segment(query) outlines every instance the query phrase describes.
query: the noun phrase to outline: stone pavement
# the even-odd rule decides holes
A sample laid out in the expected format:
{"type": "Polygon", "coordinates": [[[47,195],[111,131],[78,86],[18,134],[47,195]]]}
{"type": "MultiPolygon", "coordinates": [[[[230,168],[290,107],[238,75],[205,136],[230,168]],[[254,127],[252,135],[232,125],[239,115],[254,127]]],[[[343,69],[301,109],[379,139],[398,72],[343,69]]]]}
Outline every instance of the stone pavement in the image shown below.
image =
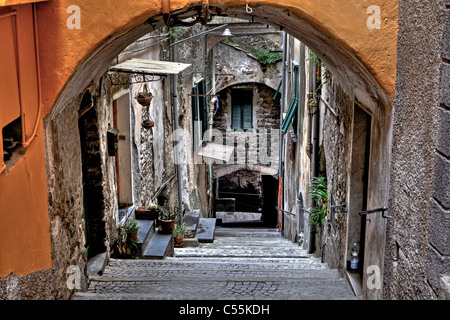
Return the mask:
{"type": "Polygon", "coordinates": [[[284,238],[274,229],[216,228],[216,241],[193,248],[183,248],[175,249],[175,256],[161,260],[124,260],[112,259],[102,275],[90,277],[89,291],[74,294],[72,300],[110,300],[136,299],[143,300],[223,300],[261,300],[338,299],[356,299],[345,279],[339,276],[337,270],[330,269],[318,259],[311,256],[297,245],[284,238]]]}

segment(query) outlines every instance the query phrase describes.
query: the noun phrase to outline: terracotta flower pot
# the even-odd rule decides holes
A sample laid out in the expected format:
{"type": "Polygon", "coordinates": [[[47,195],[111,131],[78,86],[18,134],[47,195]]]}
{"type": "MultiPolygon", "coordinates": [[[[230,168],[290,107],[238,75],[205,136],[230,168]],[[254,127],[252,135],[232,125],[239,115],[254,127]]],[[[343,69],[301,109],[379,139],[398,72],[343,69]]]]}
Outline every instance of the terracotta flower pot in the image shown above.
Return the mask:
{"type": "Polygon", "coordinates": [[[136,98],[137,102],[143,106],[149,106],[154,96],[150,95],[139,94],[136,98]]]}
{"type": "Polygon", "coordinates": [[[165,233],[169,234],[173,232],[175,225],[175,220],[162,220],[159,218],[158,217],[159,225],[159,230],[161,233],[165,233]]]}
{"type": "Polygon", "coordinates": [[[144,120],[142,124],[142,125],[145,129],[149,129],[153,127],[154,127],[154,121],[150,120],[144,120]]]}
{"type": "Polygon", "coordinates": [[[174,246],[178,248],[182,248],[183,246],[183,242],[184,238],[183,235],[178,235],[180,236],[174,237],[174,246]]]}
{"type": "Polygon", "coordinates": [[[138,207],[140,208],[136,208],[135,212],[136,218],[137,219],[154,220],[158,218],[159,214],[159,210],[157,209],[146,209],[142,207],[138,207]]]}
{"type": "Polygon", "coordinates": [[[138,240],[137,236],[137,232],[130,232],[128,235],[128,236],[131,240],[136,241],[138,240]]]}

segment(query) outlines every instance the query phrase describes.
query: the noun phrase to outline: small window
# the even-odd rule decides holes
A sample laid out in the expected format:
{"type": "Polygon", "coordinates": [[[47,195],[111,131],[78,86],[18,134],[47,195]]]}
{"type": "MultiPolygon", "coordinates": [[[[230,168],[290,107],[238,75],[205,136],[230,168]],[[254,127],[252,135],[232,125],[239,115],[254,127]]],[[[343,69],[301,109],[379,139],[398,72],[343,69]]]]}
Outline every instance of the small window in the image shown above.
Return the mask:
{"type": "Polygon", "coordinates": [[[2,130],[3,154],[3,161],[7,168],[13,166],[22,155],[22,128],[21,117],[18,118],[6,125],[2,130]]]}
{"type": "Polygon", "coordinates": [[[208,114],[209,112],[207,103],[206,90],[206,81],[203,79],[193,86],[192,91],[192,110],[193,114],[194,144],[194,151],[198,148],[201,143],[204,134],[208,129],[208,114]]]}
{"type": "Polygon", "coordinates": [[[253,91],[250,89],[234,89],[231,94],[232,96],[232,119],[231,128],[234,130],[248,130],[253,128],[253,107],[252,109],[253,91]]]}

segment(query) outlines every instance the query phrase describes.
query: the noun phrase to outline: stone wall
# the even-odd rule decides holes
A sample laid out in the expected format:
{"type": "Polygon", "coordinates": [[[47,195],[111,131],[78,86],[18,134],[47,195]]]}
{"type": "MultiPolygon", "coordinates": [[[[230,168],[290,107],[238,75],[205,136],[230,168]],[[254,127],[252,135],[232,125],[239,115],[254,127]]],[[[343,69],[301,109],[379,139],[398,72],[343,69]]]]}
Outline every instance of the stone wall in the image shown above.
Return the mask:
{"type": "MultiPolygon", "coordinates": [[[[276,91],[262,84],[256,83],[248,83],[246,84],[229,87],[219,92],[219,107],[214,117],[214,128],[221,132],[223,139],[223,143],[231,146],[235,146],[235,152],[231,157],[229,162],[216,164],[213,169],[219,172],[226,171],[225,166],[240,165],[247,169],[260,171],[265,170],[257,167],[267,167],[266,173],[270,171],[272,175],[277,174],[279,158],[279,123],[280,111],[279,98],[273,99],[276,91]],[[253,129],[245,132],[241,131],[236,131],[231,129],[231,92],[233,88],[245,88],[253,91],[253,129]]],[[[216,173],[214,176],[219,177],[216,173]]]]}
{"type": "MultiPolygon", "coordinates": [[[[336,116],[322,104],[323,116],[323,148],[326,161],[326,175],[328,184],[329,200],[330,205],[346,204],[348,197],[348,182],[350,155],[351,157],[351,127],[353,120],[353,102],[350,97],[343,89],[338,82],[331,78],[326,86],[328,93],[324,90],[329,102],[334,108],[338,116],[336,116]]],[[[329,267],[339,269],[342,275],[346,265],[345,260],[347,225],[347,209],[330,209],[326,220],[322,242],[322,247],[324,262],[328,263],[329,267]]]]}
{"type": "Polygon", "coordinates": [[[450,166],[449,156],[448,97],[448,54],[449,42],[448,38],[449,24],[448,1],[441,0],[432,2],[411,1],[399,1],[399,25],[397,78],[392,145],[392,168],[390,176],[390,195],[389,207],[392,218],[388,226],[385,264],[384,299],[427,299],[441,296],[440,279],[450,266],[449,247],[449,200],[450,190],[448,186],[450,166]]]}
{"type": "Polygon", "coordinates": [[[332,268],[338,268],[342,275],[346,275],[350,246],[354,240],[361,245],[361,279],[360,284],[365,298],[375,299],[380,298],[381,290],[366,291],[366,280],[369,275],[362,271],[371,265],[383,266],[386,219],[379,214],[373,214],[365,223],[359,214],[364,208],[375,209],[386,205],[388,180],[390,132],[391,128],[391,109],[389,100],[384,100],[382,93],[378,97],[368,95],[369,89],[365,92],[357,90],[350,84],[349,79],[335,74],[325,66],[321,68],[323,85],[319,97],[313,95],[313,84],[316,77],[313,73],[313,60],[308,48],[297,40],[288,39],[289,47],[287,54],[287,91],[284,103],[284,110],[286,114],[294,93],[294,68],[299,67],[299,101],[298,112],[283,139],[284,156],[283,209],[293,214],[284,215],[284,224],[285,237],[297,242],[310,252],[314,252],[318,256],[332,268]],[[319,121],[317,142],[317,175],[326,175],[328,192],[328,209],[324,224],[315,231],[310,223],[310,211],[313,204],[309,192],[312,177],[314,130],[313,122],[314,116],[313,99],[317,99],[319,121]],[[359,122],[355,115],[357,110],[361,109],[367,123],[363,129],[358,127],[359,122]],[[359,129],[371,140],[360,139],[359,129]],[[345,208],[330,209],[332,205],[345,205],[345,208]],[[297,140],[292,148],[292,134],[296,134],[297,140]],[[352,173],[358,170],[362,173],[357,176],[352,173]],[[327,77],[325,71],[330,71],[327,77]],[[363,142],[360,146],[358,140],[363,142]]]}
{"type": "Polygon", "coordinates": [[[48,190],[50,227],[51,231],[54,286],[57,299],[67,299],[74,290],[67,287],[68,268],[74,266],[80,271],[81,280],[78,289],[82,290],[87,286],[86,269],[87,265],[85,231],[86,222],[85,215],[91,214],[90,225],[91,242],[93,254],[106,251],[117,236],[117,205],[115,197],[115,186],[112,179],[114,175],[113,159],[108,159],[106,145],[106,125],[112,122],[112,115],[107,113],[100,102],[105,97],[100,94],[101,84],[97,82],[84,91],[90,92],[91,101],[84,111],[83,93],[59,114],[44,122],[46,137],[48,190]],[[85,116],[89,114],[89,128],[84,150],[93,150],[89,153],[95,156],[91,160],[84,158],[87,171],[83,174],[83,166],[81,140],[79,126],[85,126],[82,120],[79,125],[80,112],[85,116]],[[83,175],[95,190],[96,196],[91,203],[86,202],[86,208],[90,208],[90,213],[85,212],[83,202],[83,175]],[[96,242],[99,246],[96,250],[95,246],[96,242]]]}

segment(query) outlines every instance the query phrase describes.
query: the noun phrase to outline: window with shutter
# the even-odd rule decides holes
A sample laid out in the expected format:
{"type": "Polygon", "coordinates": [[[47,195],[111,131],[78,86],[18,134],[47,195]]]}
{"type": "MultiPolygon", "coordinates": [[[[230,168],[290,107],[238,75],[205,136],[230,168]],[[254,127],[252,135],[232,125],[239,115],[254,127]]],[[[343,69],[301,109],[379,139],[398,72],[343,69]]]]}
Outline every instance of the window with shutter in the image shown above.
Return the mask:
{"type": "Polygon", "coordinates": [[[253,107],[252,109],[253,91],[250,89],[233,89],[231,95],[232,93],[232,119],[231,128],[234,130],[248,130],[253,128],[253,107]]]}
{"type": "Polygon", "coordinates": [[[195,84],[192,89],[192,111],[193,117],[194,139],[194,150],[198,149],[202,142],[204,133],[208,130],[208,113],[207,96],[200,96],[206,94],[206,81],[203,79],[195,84]]]}

